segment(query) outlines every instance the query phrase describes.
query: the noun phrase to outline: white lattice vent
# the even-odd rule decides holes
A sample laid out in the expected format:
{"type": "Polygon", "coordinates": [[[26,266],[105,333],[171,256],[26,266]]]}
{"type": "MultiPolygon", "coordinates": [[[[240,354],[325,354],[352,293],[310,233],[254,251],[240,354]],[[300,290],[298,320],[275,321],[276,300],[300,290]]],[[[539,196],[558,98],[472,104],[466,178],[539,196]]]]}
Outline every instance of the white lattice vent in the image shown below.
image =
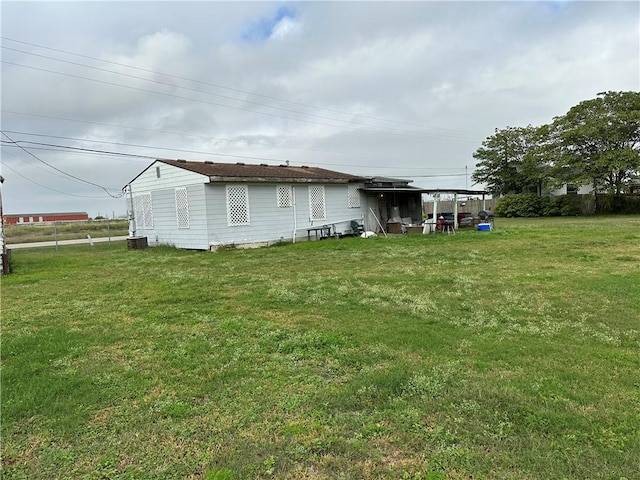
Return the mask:
{"type": "Polygon", "coordinates": [[[348,208],[360,208],[360,193],[357,185],[348,185],[348,208]]]}
{"type": "Polygon", "coordinates": [[[282,208],[289,207],[293,207],[293,192],[291,186],[277,186],[277,206],[282,208]]]}
{"type": "Polygon", "coordinates": [[[188,195],[187,188],[177,188],[175,191],[175,198],[176,212],[177,228],[188,229],[190,226],[189,212],[188,195]]]}
{"type": "Polygon", "coordinates": [[[322,220],[326,219],[325,196],[325,191],[324,186],[310,186],[309,189],[310,216],[311,220],[322,220]]]}
{"type": "Polygon", "coordinates": [[[232,226],[239,225],[250,225],[249,209],[248,186],[244,185],[227,185],[226,189],[227,199],[227,209],[228,225],[232,226]]]}
{"type": "Polygon", "coordinates": [[[153,229],[153,219],[152,198],[150,193],[139,195],[134,197],[134,216],[138,228],[149,229],[153,229]]]}

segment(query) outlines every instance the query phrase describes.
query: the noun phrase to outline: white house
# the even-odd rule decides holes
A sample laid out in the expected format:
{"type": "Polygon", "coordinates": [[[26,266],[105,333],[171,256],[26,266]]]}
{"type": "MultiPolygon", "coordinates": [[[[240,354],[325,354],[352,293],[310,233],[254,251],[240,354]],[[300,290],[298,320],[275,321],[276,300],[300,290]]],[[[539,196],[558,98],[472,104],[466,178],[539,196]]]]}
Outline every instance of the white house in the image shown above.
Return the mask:
{"type": "Polygon", "coordinates": [[[583,185],[579,186],[572,184],[563,184],[562,186],[552,191],[550,195],[556,196],[576,194],[581,195],[593,194],[593,186],[589,185],[583,185]]]}
{"type": "Polygon", "coordinates": [[[351,221],[355,220],[370,230],[378,230],[378,222],[386,222],[391,211],[391,204],[400,204],[393,212],[401,211],[407,216],[421,220],[421,190],[407,186],[408,180],[393,184],[392,179],[376,179],[311,167],[301,166],[230,163],[196,162],[181,160],[156,160],[126,185],[128,210],[132,212],[131,235],[146,237],[149,245],[167,244],[182,248],[208,250],[223,245],[264,245],[283,240],[317,238],[330,234],[351,233],[351,221]]]}

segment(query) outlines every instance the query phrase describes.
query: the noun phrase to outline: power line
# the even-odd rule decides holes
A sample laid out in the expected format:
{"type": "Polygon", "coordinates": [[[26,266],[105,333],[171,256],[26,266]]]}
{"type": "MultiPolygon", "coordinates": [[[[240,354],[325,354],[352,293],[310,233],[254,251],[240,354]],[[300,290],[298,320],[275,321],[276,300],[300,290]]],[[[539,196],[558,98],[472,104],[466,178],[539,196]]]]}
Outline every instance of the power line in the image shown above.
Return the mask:
{"type": "MultiPolygon", "coordinates": [[[[129,157],[131,155],[117,152],[92,152],[68,150],[62,150],[58,148],[52,148],[33,146],[29,146],[30,150],[44,151],[49,152],[55,152],[59,153],[64,151],[66,155],[70,154],[89,155],[95,157],[99,156],[104,157],[115,157],[114,160],[123,160],[129,157]]],[[[3,148],[19,148],[18,146],[10,143],[3,140],[3,148]]],[[[137,160],[133,157],[130,161],[138,161],[142,162],[142,159],[137,160]]],[[[146,159],[158,159],[155,157],[147,156],[146,159]]]]}
{"type": "Polygon", "coordinates": [[[54,192],[60,194],[84,198],[104,198],[101,196],[97,196],[83,195],[60,191],[46,186],[36,181],[21,174],[13,168],[6,164],[4,164],[4,168],[8,169],[20,177],[27,181],[43,188],[54,192]]]}
{"type": "MultiPolygon", "coordinates": [[[[227,157],[281,163],[287,160],[279,158],[270,158],[242,155],[215,153],[211,152],[145,145],[104,141],[98,140],[39,134],[8,130],[4,131],[15,134],[52,138],[105,144],[123,146],[187,153],[227,157]]],[[[43,142],[37,142],[26,140],[20,140],[12,143],[22,143],[33,145],[86,152],[139,158],[156,159],[156,157],[146,155],[117,152],[55,144],[43,142]]],[[[364,167],[363,165],[343,164],[336,164],[324,162],[316,162],[304,161],[312,165],[339,166],[343,167],[348,166],[360,168],[364,167]]],[[[440,168],[418,167],[406,167],[403,169],[422,170],[441,170],[445,167],[440,168]]],[[[397,165],[375,167],[378,168],[389,168],[398,169],[397,165]]],[[[449,170],[457,170],[454,168],[446,168],[449,170]]]]}
{"type": "MultiPolygon", "coordinates": [[[[379,134],[400,136],[416,138],[424,138],[417,135],[412,135],[408,133],[402,133],[390,131],[365,129],[332,124],[310,120],[285,116],[266,112],[257,111],[229,105],[186,97],[165,92],[161,92],[97,79],[36,67],[3,60],[0,63],[69,77],[122,88],[174,98],[236,110],[277,118],[302,122],[354,131],[369,134],[379,134]]],[[[461,141],[469,141],[477,142],[477,139],[458,139],[461,141]]]]}
{"type": "MultiPolygon", "coordinates": [[[[171,74],[160,72],[131,65],[102,59],[95,57],[53,48],[41,45],[5,37],[0,37],[4,40],[8,40],[13,42],[37,47],[43,49],[114,65],[157,75],[160,75],[199,84],[227,90],[277,101],[340,114],[355,116],[402,125],[439,130],[443,132],[460,133],[466,132],[461,130],[447,129],[440,127],[426,126],[412,123],[395,121],[379,117],[341,110],[331,109],[301,102],[298,102],[230,87],[171,74]]],[[[9,47],[3,46],[4,48],[32,55],[87,67],[103,70],[95,67],[37,54],[9,47]]],[[[245,101],[248,103],[256,103],[244,99],[240,99],[232,97],[224,97],[239,101],[245,101]]],[[[474,133],[484,135],[484,133],[467,131],[466,133],[474,133]]],[[[221,96],[213,93],[208,93],[212,95],[221,96]]],[[[267,106],[270,108],[279,108],[272,106],[267,106]]]]}
{"type": "MultiPolygon", "coordinates": [[[[3,151],[3,155],[7,154],[19,160],[19,161],[34,167],[42,171],[47,173],[47,175],[53,175],[64,180],[68,180],[67,177],[55,171],[52,171],[39,163],[29,163],[24,160],[16,155],[9,152],[5,150],[3,151]]],[[[6,140],[1,140],[3,147],[8,146],[16,148],[19,148],[18,145],[14,145],[10,143],[6,143],[6,140]]]]}
{"type": "MultiPolygon", "coordinates": [[[[110,123],[82,120],[67,118],[63,117],[6,110],[1,110],[3,114],[7,114],[33,117],[64,121],[119,128],[146,132],[167,134],[191,138],[222,141],[232,143],[241,143],[249,145],[257,145],[272,148],[297,150],[334,155],[345,156],[364,156],[368,158],[379,158],[388,160],[390,158],[368,153],[351,152],[347,153],[343,152],[338,152],[285,145],[275,145],[270,143],[251,141],[244,139],[232,139],[199,135],[138,127],[110,123]]],[[[427,166],[426,169],[431,169],[427,166]]]]}
{"type": "Polygon", "coordinates": [[[58,168],[41,159],[37,156],[20,145],[15,141],[8,135],[2,130],[2,135],[4,135],[9,141],[17,146],[26,153],[32,157],[40,162],[61,173],[77,181],[100,188],[108,195],[113,198],[117,198],[122,197],[123,193],[116,195],[111,194],[107,188],[98,184],[89,181],[76,176],[58,168]]]}
{"type": "Polygon", "coordinates": [[[378,126],[350,120],[346,120],[295,110],[280,107],[259,102],[222,95],[202,90],[179,85],[174,83],[170,83],[115,71],[71,61],[64,60],[9,47],[2,46],[3,49],[23,53],[34,56],[68,64],[135,79],[157,84],[181,89],[189,91],[222,98],[228,100],[250,104],[291,113],[299,114],[322,119],[376,128],[383,128],[391,131],[439,136],[455,139],[465,139],[457,134],[447,133],[432,133],[424,131],[409,130],[378,126]]]}
{"type": "MultiPolygon", "coordinates": [[[[94,141],[97,143],[102,143],[129,146],[178,152],[230,157],[254,160],[277,162],[283,161],[278,159],[229,154],[224,154],[200,151],[179,149],[164,147],[157,147],[132,144],[122,144],[114,142],[100,141],[94,141]]],[[[60,149],[65,149],[99,153],[109,153],[113,155],[121,155],[131,157],[135,157],[152,159],[156,160],[156,157],[145,155],[127,154],[116,152],[109,152],[102,150],[77,147],[39,142],[20,140],[20,141],[10,143],[23,143],[33,145],[56,147],[60,149]]]]}
{"type": "MultiPolygon", "coordinates": [[[[99,154],[106,155],[130,157],[140,157],[156,160],[158,159],[156,157],[133,154],[129,154],[121,152],[99,151],[91,149],[85,149],[78,147],[72,147],[68,146],[64,148],[70,149],[72,154],[73,153],[95,154],[96,151],[99,154]]],[[[459,172],[454,174],[436,174],[422,175],[408,174],[413,177],[418,178],[456,177],[467,175],[459,172]]],[[[36,149],[54,151],[62,151],[58,149],[49,149],[41,147],[32,147],[32,149],[36,149]]],[[[405,170],[411,169],[414,170],[424,170],[424,168],[418,167],[406,167],[402,169],[405,170]]],[[[378,166],[374,168],[392,168],[398,170],[397,166],[378,166]]],[[[332,164],[308,162],[304,162],[313,165],[332,165],[332,164]]],[[[41,144],[46,145],[54,146],[53,144],[41,144]]],[[[35,142],[23,142],[31,144],[35,142]]],[[[381,175],[372,175],[376,177],[381,175]]],[[[18,146],[16,145],[8,145],[11,146],[18,146]]]]}

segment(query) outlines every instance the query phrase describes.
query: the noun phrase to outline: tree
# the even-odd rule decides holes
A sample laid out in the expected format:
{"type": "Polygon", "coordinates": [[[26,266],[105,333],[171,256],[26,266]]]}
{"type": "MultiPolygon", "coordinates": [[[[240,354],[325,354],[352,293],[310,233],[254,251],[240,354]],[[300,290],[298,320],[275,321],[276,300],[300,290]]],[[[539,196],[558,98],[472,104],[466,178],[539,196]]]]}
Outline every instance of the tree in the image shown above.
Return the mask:
{"type": "Polygon", "coordinates": [[[530,125],[526,127],[508,127],[502,130],[496,129],[494,134],[483,141],[482,146],[473,155],[475,159],[480,160],[476,165],[476,171],[471,175],[474,181],[486,184],[488,189],[495,194],[505,195],[511,193],[534,193],[540,195],[549,176],[548,171],[548,156],[544,154],[549,132],[547,126],[537,128],[530,125]]]}
{"type": "Polygon", "coordinates": [[[555,175],[559,180],[580,185],[592,185],[595,191],[604,189],[610,194],[620,194],[629,178],[640,171],[640,92],[605,92],[598,94],[597,98],[584,101],[573,107],[563,116],[555,118],[550,128],[550,134],[553,139],[555,175]]]}

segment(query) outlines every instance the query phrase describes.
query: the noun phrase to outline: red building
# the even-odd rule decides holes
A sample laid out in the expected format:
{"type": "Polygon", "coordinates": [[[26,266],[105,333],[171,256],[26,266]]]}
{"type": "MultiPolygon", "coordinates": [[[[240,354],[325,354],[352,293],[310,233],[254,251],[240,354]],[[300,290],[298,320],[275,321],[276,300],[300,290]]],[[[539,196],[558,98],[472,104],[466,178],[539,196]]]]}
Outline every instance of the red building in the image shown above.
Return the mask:
{"type": "Polygon", "coordinates": [[[3,223],[7,225],[18,224],[35,224],[59,221],[86,221],[90,219],[86,212],[61,212],[59,213],[40,213],[18,214],[5,214],[3,217],[3,223]]]}

